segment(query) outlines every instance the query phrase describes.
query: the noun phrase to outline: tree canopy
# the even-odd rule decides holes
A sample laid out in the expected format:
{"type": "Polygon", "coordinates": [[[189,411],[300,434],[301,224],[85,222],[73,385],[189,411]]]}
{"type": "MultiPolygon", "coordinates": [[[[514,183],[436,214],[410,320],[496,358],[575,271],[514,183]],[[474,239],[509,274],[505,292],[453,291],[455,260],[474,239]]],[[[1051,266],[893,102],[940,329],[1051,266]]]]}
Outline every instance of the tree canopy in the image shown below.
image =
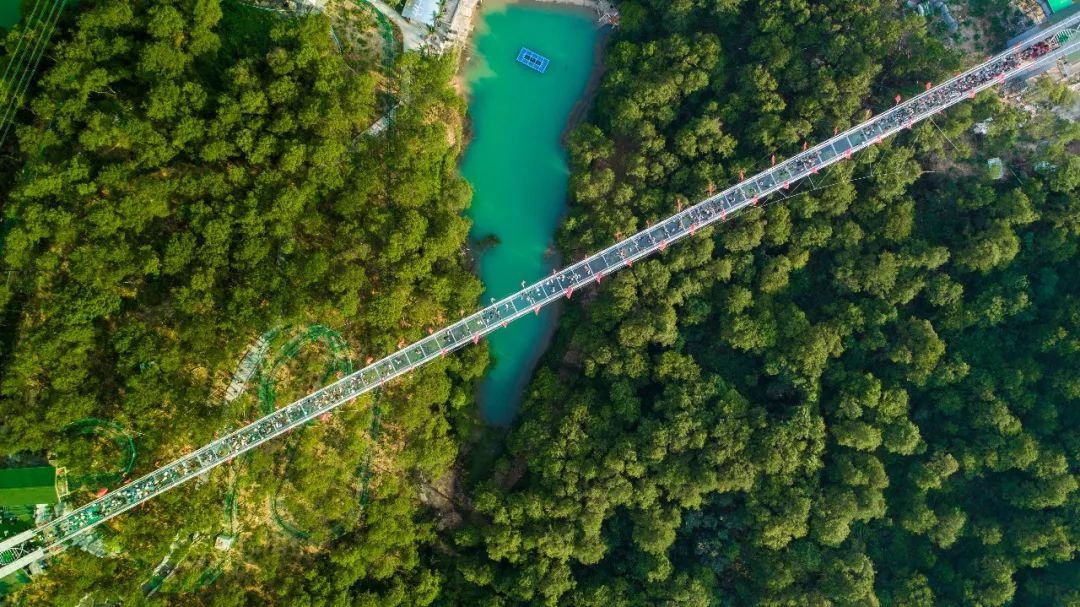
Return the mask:
{"type": "MultiPolygon", "coordinates": [[[[229,0],[105,1],[72,5],[61,21],[5,156],[2,306],[5,320],[0,357],[0,453],[44,453],[62,466],[95,470],[111,465],[109,450],[70,445],[69,424],[89,416],[122,424],[136,438],[138,475],[259,414],[255,388],[227,405],[222,396],[243,353],[267,329],[320,323],[340,331],[356,363],[389,350],[474,305],[482,290],[464,255],[470,187],[455,173],[465,104],[449,87],[455,58],[401,57],[390,82],[373,53],[368,63],[349,63],[338,53],[325,15],[283,16],[229,0]],[[387,135],[361,135],[385,110],[385,94],[399,95],[407,86],[409,97],[387,135]]],[[[326,604],[348,596],[367,604],[416,604],[437,591],[439,576],[418,555],[433,538],[432,518],[417,500],[415,482],[440,477],[456,460],[459,432],[471,424],[468,393],[487,359],[484,349],[427,366],[417,377],[378,396],[382,424],[373,442],[373,399],[364,398],[334,418],[211,474],[211,483],[191,483],[116,521],[96,535],[124,558],[103,560],[73,549],[54,561],[48,574],[12,599],[26,604],[75,605],[87,596],[96,601],[140,602],[144,584],[163,557],[178,558],[189,540],[208,555],[225,516],[239,521],[239,544],[223,572],[229,578],[196,595],[154,595],[209,604],[326,604]],[[270,520],[276,516],[312,530],[307,543],[288,538],[270,520]]],[[[304,344],[293,362],[271,369],[277,402],[288,402],[325,382],[325,343],[304,344]]],[[[97,486],[78,488],[71,503],[87,500],[97,486]]],[[[18,29],[5,40],[8,54],[18,49],[18,29]]]]}
{"type": "MultiPolygon", "coordinates": [[[[1046,605],[1076,600],[1054,577],[1074,565],[1080,530],[1077,524],[1077,283],[1080,192],[1069,177],[1078,129],[1044,110],[1034,117],[985,95],[793,188],[792,192],[619,273],[593,297],[568,304],[554,344],[528,389],[521,418],[508,439],[499,474],[476,482],[476,522],[459,533],[447,604],[641,605],[1046,605]],[[1011,168],[1007,179],[994,182],[980,166],[999,154],[1011,168]],[[974,140],[971,126],[993,117],[991,133],[974,140]]],[[[610,42],[606,71],[590,119],[570,136],[572,208],[559,240],[568,259],[601,247],[699,197],[712,183],[727,184],[841,128],[966,61],[945,49],[916,17],[900,15],[891,3],[653,2],[622,2],[623,26],[610,42]]],[[[1042,96],[1048,106],[1064,88],[1042,85],[1042,96]]]]}
{"type": "MultiPolygon", "coordinates": [[[[1067,88],[1043,81],[1025,93],[1032,114],[987,93],[793,187],[792,191],[645,260],[566,305],[554,341],[528,386],[520,417],[506,434],[477,428],[469,405],[488,353],[481,346],[441,359],[400,384],[112,522],[97,535],[110,559],[70,549],[12,599],[27,605],[77,605],[85,601],[209,605],[678,605],[1053,606],[1078,604],[1080,420],[1080,129],[1051,110],[1074,100],[1067,88]],[[222,513],[242,523],[231,558],[185,557],[186,592],[149,594],[143,585],[155,567],[222,532],[222,513]],[[1003,159],[1001,180],[985,169],[994,157],[1003,159]]],[[[226,405],[221,395],[246,347],[267,329],[321,323],[338,331],[358,360],[383,353],[474,307],[481,291],[465,250],[469,188],[455,173],[465,105],[449,86],[458,58],[406,54],[391,74],[341,58],[323,15],[284,18],[229,0],[79,3],[63,20],[5,163],[0,405],[0,451],[104,459],[104,448],[61,447],[71,423],[89,416],[119,421],[137,435],[139,473],[257,414],[267,392],[253,390],[226,405]],[[361,137],[394,95],[407,95],[391,130],[379,137],[361,137]]],[[[569,136],[571,210],[557,238],[564,258],[575,259],[803,146],[856,122],[969,61],[938,42],[922,19],[883,1],[624,0],[591,113],[569,136]]],[[[327,364],[331,341],[311,340],[259,371],[278,403],[301,394],[342,369],[327,364]]]]}

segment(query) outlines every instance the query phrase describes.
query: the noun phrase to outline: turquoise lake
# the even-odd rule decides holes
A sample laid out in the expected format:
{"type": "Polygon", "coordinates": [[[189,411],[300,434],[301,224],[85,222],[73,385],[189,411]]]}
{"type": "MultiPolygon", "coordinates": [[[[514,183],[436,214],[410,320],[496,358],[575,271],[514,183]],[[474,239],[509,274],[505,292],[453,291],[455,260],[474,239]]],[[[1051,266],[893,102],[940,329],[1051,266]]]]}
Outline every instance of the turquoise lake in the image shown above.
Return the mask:
{"type": "MultiPolygon", "coordinates": [[[[521,280],[532,281],[551,272],[558,260],[552,253],[553,238],[565,209],[569,170],[560,138],[575,105],[583,96],[594,64],[599,32],[590,13],[551,5],[487,3],[479,17],[474,50],[465,70],[472,134],[460,169],[475,190],[468,216],[474,221],[470,235],[475,244],[494,236],[500,244],[478,249],[478,273],[486,286],[485,302],[491,297],[500,298],[521,288],[521,280]],[[543,75],[515,61],[523,45],[551,60],[543,75]]],[[[489,423],[506,426],[513,419],[524,387],[552,332],[556,314],[549,308],[490,335],[493,363],[480,387],[479,400],[481,416],[489,423]]]]}

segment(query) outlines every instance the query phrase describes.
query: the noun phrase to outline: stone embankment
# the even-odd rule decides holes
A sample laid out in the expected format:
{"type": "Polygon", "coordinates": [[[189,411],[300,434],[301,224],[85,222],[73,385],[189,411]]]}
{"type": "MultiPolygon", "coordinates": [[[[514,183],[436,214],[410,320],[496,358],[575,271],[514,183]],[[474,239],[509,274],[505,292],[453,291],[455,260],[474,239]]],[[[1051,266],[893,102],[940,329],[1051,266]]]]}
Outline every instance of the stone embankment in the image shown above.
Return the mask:
{"type": "Polygon", "coordinates": [[[577,6],[593,9],[597,9],[599,6],[598,0],[533,0],[538,2],[577,6]]]}
{"type": "MultiPolygon", "coordinates": [[[[481,0],[446,0],[443,11],[435,28],[436,40],[435,47],[437,51],[444,52],[452,48],[463,46],[468,39],[473,28],[475,12],[481,0]]],[[[532,0],[539,2],[579,7],[595,11],[598,17],[598,23],[617,25],[619,18],[617,9],[611,0],[532,0]]]]}
{"type": "Polygon", "coordinates": [[[436,31],[438,42],[437,50],[443,52],[452,48],[464,45],[468,39],[473,26],[475,12],[478,7],[480,0],[446,0],[443,13],[436,25],[436,31]]]}
{"type": "Polygon", "coordinates": [[[580,7],[595,11],[598,16],[598,22],[608,24],[617,25],[619,17],[618,11],[613,1],[609,0],[532,0],[537,2],[557,4],[580,7]]]}

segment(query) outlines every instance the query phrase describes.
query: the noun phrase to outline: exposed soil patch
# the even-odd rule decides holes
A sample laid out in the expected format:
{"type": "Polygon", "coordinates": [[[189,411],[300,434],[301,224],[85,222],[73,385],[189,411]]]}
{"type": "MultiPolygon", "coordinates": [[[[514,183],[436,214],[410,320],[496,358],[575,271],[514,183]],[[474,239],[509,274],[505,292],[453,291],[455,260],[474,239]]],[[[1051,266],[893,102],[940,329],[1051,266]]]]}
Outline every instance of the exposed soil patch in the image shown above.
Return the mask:
{"type": "Polygon", "coordinates": [[[436,515],[438,529],[455,529],[465,520],[458,509],[463,506],[468,507],[466,498],[460,491],[457,481],[457,474],[456,470],[450,470],[438,479],[428,483],[421,483],[418,491],[421,502],[434,511],[436,515]]]}
{"type": "Polygon", "coordinates": [[[598,37],[594,50],[594,58],[593,69],[586,85],[585,92],[572,109],[560,138],[562,145],[566,147],[569,134],[575,128],[584,122],[592,105],[601,82],[605,66],[603,53],[607,39],[611,32],[611,28],[605,28],[598,37]]]}

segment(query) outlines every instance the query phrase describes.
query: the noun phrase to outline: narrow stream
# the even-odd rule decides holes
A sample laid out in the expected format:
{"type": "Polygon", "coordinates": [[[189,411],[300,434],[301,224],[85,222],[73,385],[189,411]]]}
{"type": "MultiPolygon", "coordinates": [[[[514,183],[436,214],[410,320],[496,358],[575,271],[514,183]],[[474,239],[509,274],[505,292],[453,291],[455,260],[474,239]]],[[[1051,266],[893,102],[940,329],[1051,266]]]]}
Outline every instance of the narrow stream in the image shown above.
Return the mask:
{"type": "MultiPolygon", "coordinates": [[[[480,275],[487,289],[485,297],[501,297],[552,271],[558,260],[551,256],[553,237],[565,209],[569,171],[560,138],[575,104],[583,96],[592,70],[599,35],[594,16],[585,11],[553,5],[488,3],[479,17],[474,51],[465,71],[473,133],[463,161],[462,173],[475,189],[469,216],[474,222],[470,235],[478,254],[480,275]],[[551,60],[544,74],[539,73],[515,61],[520,49],[524,46],[551,60]]],[[[492,334],[490,344],[494,361],[480,388],[479,400],[482,417],[491,424],[506,425],[513,419],[524,387],[554,328],[555,313],[546,308],[538,317],[526,318],[492,334]]]]}

